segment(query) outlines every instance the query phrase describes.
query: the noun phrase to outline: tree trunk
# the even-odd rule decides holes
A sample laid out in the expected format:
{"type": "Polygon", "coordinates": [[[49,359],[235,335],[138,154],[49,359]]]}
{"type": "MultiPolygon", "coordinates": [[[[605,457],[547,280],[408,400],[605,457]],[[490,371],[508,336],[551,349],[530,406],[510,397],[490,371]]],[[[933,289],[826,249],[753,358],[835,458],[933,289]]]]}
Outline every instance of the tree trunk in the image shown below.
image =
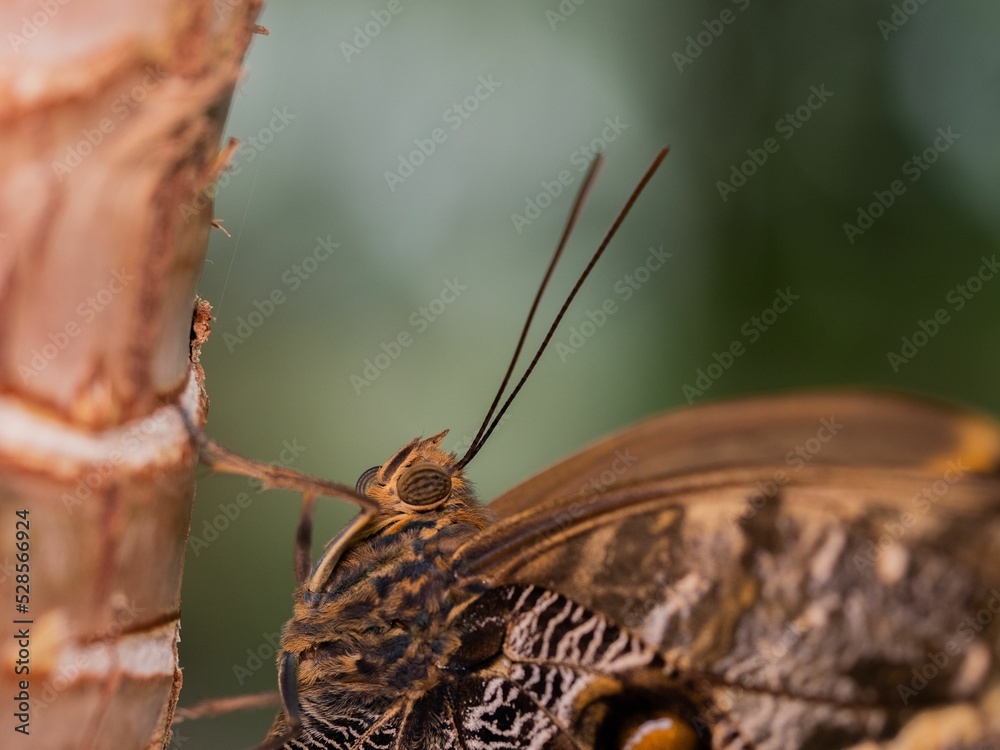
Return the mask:
{"type": "Polygon", "coordinates": [[[165,746],[181,680],[177,664],[180,586],[198,462],[177,409],[202,425],[206,404],[197,352],[208,332],[208,305],[200,303],[193,329],[194,291],[205,256],[212,214],[211,185],[225,161],[217,155],[222,128],[261,0],[170,0],[154,2],[40,0],[0,5],[0,231],[0,638],[3,747],[123,749],[165,746]]]}

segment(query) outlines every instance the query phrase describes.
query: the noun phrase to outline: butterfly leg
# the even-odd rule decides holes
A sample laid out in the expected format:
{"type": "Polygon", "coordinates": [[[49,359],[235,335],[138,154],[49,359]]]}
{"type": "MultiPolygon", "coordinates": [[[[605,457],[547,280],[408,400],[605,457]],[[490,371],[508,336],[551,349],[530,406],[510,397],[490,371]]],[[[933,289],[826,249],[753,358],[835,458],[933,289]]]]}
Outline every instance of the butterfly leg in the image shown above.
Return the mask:
{"type": "Polygon", "coordinates": [[[312,566],[312,539],[313,519],[317,495],[311,491],[302,493],[302,510],[297,528],[294,555],[294,564],[295,576],[297,585],[301,585],[308,577],[312,566]]]}
{"type": "Polygon", "coordinates": [[[252,460],[225,448],[211,439],[201,430],[194,425],[183,411],[179,411],[189,434],[199,448],[200,460],[215,472],[236,474],[259,480],[266,488],[279,489],[289,489],[304,493],[312,493],[318,496],[338,497],[354,503],[369,512],[376,511],[378,507],[376,502],[346,485],[321,479],[281,466],[272,465],[252,460]]]}
{"type": "Polygon", "coordinates": [[[280,705],[281,699],[278,691],[273,690],[265,692],[240,696],[232,698],[214,699],[206,700],[192,706],[177,709],[172,720],[173,725],[188,721],[219,716],[238,711],[268,708],[280,705]]]}

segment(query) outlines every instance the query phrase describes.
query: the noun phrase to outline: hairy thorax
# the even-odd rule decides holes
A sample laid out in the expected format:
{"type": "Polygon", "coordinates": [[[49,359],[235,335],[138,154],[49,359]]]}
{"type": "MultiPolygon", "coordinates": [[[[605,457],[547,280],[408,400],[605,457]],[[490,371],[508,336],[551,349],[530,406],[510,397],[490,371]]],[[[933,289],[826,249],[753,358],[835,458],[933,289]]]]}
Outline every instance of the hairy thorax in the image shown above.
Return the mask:
{"type": "Polygon", "coordinates": [[[435,512],[416,516],[409,514],[377,518],[369,523],[370,535],[343,555],[325,588],[315,594],[304,587],[296,594],[295,615],[286,628],[282,642],[283,651],[299,654],[299,689],[305,704],[310,697],[324,703],[322,693],[353,694],[359,699],[407,695],[415,699],[439,683],[449,657],[459,646],[458,638],[448,626],[449,617],[478,593],[457,585],[451,561],[457,547],[489,522],[486,510],[463,504],[445,506],[435,512]]]}

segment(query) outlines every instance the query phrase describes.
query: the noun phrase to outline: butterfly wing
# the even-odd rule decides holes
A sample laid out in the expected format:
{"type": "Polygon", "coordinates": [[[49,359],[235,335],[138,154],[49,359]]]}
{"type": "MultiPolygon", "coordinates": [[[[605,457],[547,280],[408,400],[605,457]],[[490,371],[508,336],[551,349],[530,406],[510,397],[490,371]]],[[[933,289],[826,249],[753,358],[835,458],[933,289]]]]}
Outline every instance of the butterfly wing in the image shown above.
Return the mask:
{"type": "Polygon", "coordinates": [[[489,503],[500,519],[558,496],[600,492],[615,484],[668,474],[734,466],[782,464],[789,473],[809,464],[879,466],[943,471],[951,460],[961,459],[970,471],[993,472],[1000,470],[1000,432],[992,421],[929,399],[878,392],[821,392],[757,398],[704,405],[659,415],[610,436],[543,471],[489,503]]]}
{"type": "MultiPolygon", "coordinates": [[[[656,477],[654,463],[671,471],[677,465],[668,455],[643,462],[642,477],[600,492],[577,491],[513,512],[514,500],[506,499],[502,521],[462,548],[457,564],[463,575],[497,591],[536,591],[552,600],[528,613],[498,604],[466,625],[470,634],[492,632],[493,654],[478,661],[501,673],[510,689],[530,694],[536,715],[558,719],[552,747],[620,747],[619,738],[598,742],[605,722],[645,721],[664,709],[703,731],[701,747],[765,748],[844,747],[868,741],[885,748],[1000,747],[1000,667],[1000,479],[971,470],[993,466],[997,433],[990,423],[922,402],[865,397],[809,397],[783,407],[781,401],[743,403],[725,460],[694,454],[702,465],[745,461],[754,467],[706,470],[656,477]],[[590,628],[651,652],[648,665],[621,662],[598,667],[584,663],[595,638],[583,635],[590,628]],[[786,463],[786,439],[808,441],[824,416],[844,428],[802,465],[786,463]],[[880,441],[860,426],[869,423],[881,426],[880,441]],[[877,469],[844,467],[866,457],[877,469]],[[522,634],[533,629],[548,635],[534,642],[522,634]],[[779,426],[776,436],[768,433],[769,412],[779,426]],[[605,718],[588,720],[602,704],[605,718]],[[561,624],[537,626],[547,617],[561,624]],[[779,462],[759,461],[768,452],[779,462]],[[751,433],[756,447],[743,447],[751,433]]],[[[684,434],[667,435],[670,416],[638,426],[645,440],[687,446],[684,434]]],[[[581,465],[578,456],[528,484],[581,488],[565,466],[581,465]]],[[[704,447],[724,422],[719,414],[692,422],[704,447]]],[[[615,439],[593,447],[584,455],[614,456],[615,439]]],[[[636,436],[628,432],[617,438],[619,446],[636,436]]],[[[646,442],[631,440],[636,456],[646,442]]]]}

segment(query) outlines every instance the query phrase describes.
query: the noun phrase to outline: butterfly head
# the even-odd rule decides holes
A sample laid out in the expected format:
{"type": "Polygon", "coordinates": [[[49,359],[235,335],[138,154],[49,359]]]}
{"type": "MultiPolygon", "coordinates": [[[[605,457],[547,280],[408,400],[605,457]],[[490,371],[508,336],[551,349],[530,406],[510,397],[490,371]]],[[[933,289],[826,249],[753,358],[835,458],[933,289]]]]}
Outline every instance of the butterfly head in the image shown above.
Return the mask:
{"type": "Polygon", "coordinates": [[[383,514],[393,516],[425,513],[453,504],[470,504],[474,499],[474,494],[462,470],[458,468],[455,455],[441,449],[441,443],[448,432],[444,431],[426,439],[416,438],[405,445],[381,466],[373,467],[361,475],[356,488],[359,493],[377,501],[383,514]]]}
{"type": "Polygon", "coordinates": [[[451,555],[460,539],[488,525],[492,519],[491,512],[477,504],[472,487],[456,464],[456,455],[442,450],[441,443],[448,432],[444,431],[426,439],[416,438],[405,445],[382,465],[371,468],[362,474],[356,485],[356,492],[378,505],[374,511],[367,510],[330,542],[306,583],[305,594],[307,601],[316,602],[328,599],[333,591],[339,591],[344,581],[353,581],[352,566],[369,566],[371,555],[401,559],[412,553],[405,551],[415,542],[425,554],[451,555]]]}

